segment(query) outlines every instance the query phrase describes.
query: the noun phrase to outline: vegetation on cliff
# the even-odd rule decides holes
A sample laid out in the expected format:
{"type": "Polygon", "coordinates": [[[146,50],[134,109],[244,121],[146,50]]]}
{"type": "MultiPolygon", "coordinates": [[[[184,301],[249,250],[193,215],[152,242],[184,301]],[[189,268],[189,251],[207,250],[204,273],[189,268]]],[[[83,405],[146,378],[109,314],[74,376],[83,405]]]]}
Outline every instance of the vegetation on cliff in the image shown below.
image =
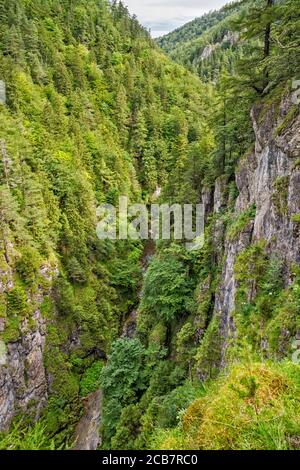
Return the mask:
{"type": "Polygon", "coordinates": [[[207,112],[210,91],[188,72],[170,61],[156,48],[148,35],[122,4],[115,2],[111,5],[104,0],[46,1],[0,0],[0,79],[6,83],[6,105],[0,105],[0,150],[1,274],[1,314],[6,326],[0,335],[3,342],[17,341],[22,335],[22,321],[27,318],[35,329],[34,314],[39,296],[45,295],[40,309],[48,324],[45,358],[46,369],[51,378],[48,424],[50,435],[63,428],[62,441],[69,435],[69,424],[75,423],[78,417],[79,395],[88,390],[86,370],[102,355],[107,354],[113,341],[118,337],[123,319],[137,303],[137,291],[141,276],[140,258],[143,246],[138,242],[100,242],[96,235],[96,207],[101,203],[117,203],[119,195],[127,195],[131,203],[147,200],[156,187],[166,184],[171,168],[175,167],[178,158],[187,159],[195,147],[204,121],[198,111],[207,112]],[[52,281],[47,281],[47,271],[54,273],[52,281]]]}
{"type": "MultiPolygon", "coordinates": [[[[257,208],[252,199],[242,211],[235,212],[239,166],[253,155],[255,139],[250,111],[255,108],[267,142],[269,129],[274,129],[272,138],[281,139],[298,117],[299,105],[280,110],[282,99],[290,94],[299,66],[299,1],[240,1],[196,20],[159,41],[160,45],[179,65],[168,59],[121,3],[102,0],[0,0],[0,79],[6,83],[7,103],[0,106],[0,295],[1,345],[19,342],[26,329],[37,329],[35,315],[38,309],[47,326],[44,360],[49,390],[49,402],[37,424],[31,411],[17,413],[10,432],[0,437],[0,448],[25,449],[69,448],[73,446],[74,428],[82,413],[82,398],[102,387],[104,396],[101,432],[104,449],[299,449],[300,422],[299,393],[299,365],[291,363],[295,339],[300,330],[300,283],[299,260],[287,261],[279,250],[272,250],[273,240],[251,240],[257,208]],[[161,187],[161,202],[194,203],[207,200],[205,243],[201,250],[187,251],[183,242],[169,241],[160,242],[145,274],[141,264],[144,247],[141,241],[100,241],[96,234],[96,208],[100,203],[117,204],[120,195],[127,195],[130,201],[149,203],[156,188],[161,187]],[[222,283],[227,258],[233,258],[231,269],[234,280],[234,308],[226,320],[216,302],[227,288],[222,283]],[[122,337],[122,325],[131,311],[137,311],[137,324],[134,338],[122,337]]],[[[278,227],[282,226],[298,240],[299,213],[289,214],[289,175],[274,178],[270,203],[278,227]]],[[[252,171],[246,166],[244,178],[252,171]]]]}

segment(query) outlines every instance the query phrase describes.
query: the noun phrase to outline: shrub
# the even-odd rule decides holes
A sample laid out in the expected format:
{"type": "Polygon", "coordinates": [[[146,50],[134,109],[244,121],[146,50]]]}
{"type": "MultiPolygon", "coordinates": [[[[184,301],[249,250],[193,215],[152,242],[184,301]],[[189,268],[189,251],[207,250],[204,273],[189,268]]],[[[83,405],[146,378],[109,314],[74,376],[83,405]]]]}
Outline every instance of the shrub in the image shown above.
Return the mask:
{"type": "Polygon", "coordinates": [[[9,433],[4,434],[0,434],[0,450],[54,450],[55,446],[53,440],[49,437],[47,427],[42,421],[39,422],[29,427],[25,427],[22,422],[15,424],[9,433]]]}
{"type": "Polygon", "coordinates": [[[292,222],[295,224],[300,225],[300,214],[298,213],[299,214],[294,214],[292,217],[292,222]]]}
{"type": "Polygon", "coordinates": [[[102,370],[104,365],[102,361],[96,361],[91,367],[86,370],[82,378],[81,377],[80,388],[80,392],[81,396],[85,397],[86,396],[93,392],[97,391],[100,387],[100,379],[102,370]]]}
{"type": "Polygon", "coordinates": [[[192,287],[190,284],[187,268],[182,261],[174,256],[170,255],[155,258],[148,269],[145,277],[141,308],[155,315],[158,319],[168,323],[175,319],[179,314],[183,315],[188,309],[188,305],[189,297],[192,296],[192,287]]]}
{"type": "Polygon", "coordinates": [[[112,347],[112,351],[109,357],[107,366],[102,370],[100,382],[103,390],[105,399],[104,408],[104,417],[105,439],[109,441],[114,435],[116,426],[124,406],[134,403],[142,392],[146,389],[147,378],[145,374],[144,362],[145,360],[145,350],[138,339],[133,339],[121,338],[114,343],[112,347]]]}
{"type": "Polygon", "coordinates": [[[24,251],[23,249],[21,259],[17,263],[16,268],[19,275],[23,281],[27,284],[33,284],[36,280],[38,274],[38,270],[42,264],[42,259],[38,252],[32,247],[28,246],[24,251]]]}
{"type": "Polygon", "coordinates": [[[250,221],[254,219],[256,214],[256,208],[257,207],[253,206],[247,210],[237,215],[235,219],[229,227],[227,234],[228,240],[232,241],[236,239],[241,232],[245,229],[250,222],[250,221]]]}
{"type": "Polygon", "coordinates": [[[28,314],[29,310],[29,306],[26,291],[20,286],[15,286],[11,291],[7,293],[7,311],[9,316],[14,316],[24,317],[28,314]]]}
{"type": "Polygon", "coordinates": [[[87,275],[86,270],[79,261],[74,257],[72,257],[68,260],[67,265],[67,269],[69,277],[71,281],[77,284],[85,284],[87,281],[87,275]]]}
{"type": "Polygon", "coordinates": [[[197,376],[202,379],[213,378],[218,374],[221,361],[222,345],[223,338],[221,337],[220,318],[216,316],[209,324],[204,336],[196,353],[195,358],[195,371],[197,376]]]}
{"type": "Polygon", "coordinates": [[[281,216],[286,216],[288,211],[288,200],[289,180],[289,176],[284,176],[282,177],[278,177],[275,181],[273,187],[274,185],[274,191],[272,195],[272,201],[276,210],[277,214],[281,216]]]}

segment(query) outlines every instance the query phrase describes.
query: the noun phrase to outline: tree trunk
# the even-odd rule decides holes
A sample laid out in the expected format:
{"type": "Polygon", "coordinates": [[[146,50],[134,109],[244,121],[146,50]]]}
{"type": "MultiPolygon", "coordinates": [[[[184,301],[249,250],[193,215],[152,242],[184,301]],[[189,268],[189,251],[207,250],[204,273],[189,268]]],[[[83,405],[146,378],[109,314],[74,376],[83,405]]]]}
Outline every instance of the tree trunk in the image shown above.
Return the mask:
{"type": "MultiPolygon", "coordinates": [[[[271,22],[267,24],[265,32],[264,49],[264,56],[265,58],[269,57],[270,54],[271,30],[272,23],[271,22]]],[[[274,0],[267,0],[267,9],[272,7],[274,4],[274,0]]]]}

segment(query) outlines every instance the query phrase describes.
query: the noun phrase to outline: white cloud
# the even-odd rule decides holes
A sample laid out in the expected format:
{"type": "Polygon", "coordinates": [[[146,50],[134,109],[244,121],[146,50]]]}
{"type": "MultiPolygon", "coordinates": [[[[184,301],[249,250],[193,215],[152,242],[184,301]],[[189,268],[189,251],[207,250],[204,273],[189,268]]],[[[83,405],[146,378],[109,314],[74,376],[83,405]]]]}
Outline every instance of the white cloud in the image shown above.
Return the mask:
{"type": "Polygon", "coordinates": [[[152,37],[157,37],[173,30],[191,20],[211,10],[217,9],[228,3],[229,0],[124,0],[131,14],[136,14],[141,23],[147,28],[152,30],[152,37]]]}

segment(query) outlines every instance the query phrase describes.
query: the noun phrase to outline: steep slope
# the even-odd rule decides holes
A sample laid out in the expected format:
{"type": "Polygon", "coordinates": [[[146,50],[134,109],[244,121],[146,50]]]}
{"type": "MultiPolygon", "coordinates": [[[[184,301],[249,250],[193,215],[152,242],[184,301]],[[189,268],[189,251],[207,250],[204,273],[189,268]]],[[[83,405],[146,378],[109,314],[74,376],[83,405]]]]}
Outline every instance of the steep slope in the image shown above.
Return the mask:
{"type": "MultiPolygon", "coordinates": [[[[298,50],[299,42],[299,17],[298,13],[299,7],[298,0],[294,2],[287,0],[243,0],[235,2],[230,2],[218,12],[212,12],[199,18],[168,34],[156,40],[158,45],[175,61],[183,65],[197,74],[205,81],[217,83],[221,75],[227,72],[232,76],[240,72],[240,63],[244,61],[244,69],[252,73],[252,78],[255,79],[255,72],[252,68],[254,64],[253,58],[259,53],[261,64],[265,61],[264,54],[268,55],[274,49],[279,48],[284,56],[289,56],[289,60],[284,62],[284,67],[288,69],[287,73],[282,72],[286,79],[299,74],[299,54],[298,50]],[[268,37],[271,43],[265,44],[266,48],[261,49],[261,45],[268,37]],[[290,38],[287,33],[290,27],[290,38]],[[266,27],[272,25],[269,31],[266,27]],[[274,27],[277,21],[278,28],[274,27]],[[280,27],[285,24],[285,28],[280,27]]],[[[281,68],[280,59],[276,67],[281,68]]]]}
{"type": "MultiPolygon", "coordinates": [[[[195,372],[201,380],[217,375],[219,369],[226,367],[226,373],[202,393],[202,398],[193,401],[183,416],[183,425],[168,431],[160,430],[153,445],[155,448],[170,449],[182,448],[199,449],[299,449],[300,416],[298,399],[294,400],[299,394],[299,379],[300,287],[300,257],[299,222],[300,204],[299,181],[300,123],[299,104],[295,110],[294,97],[288,95],[277,105],[261,105],[253,107],[252,118],[256,136],[255,148],[242,159],[236,171],[236,182],[239,194],[232,213],[228,212],[229,200],[224,179],[217,179],[214,192],[212,237],[223,247],[216,255],[221,265],[211,319],[206,330],[201,330],[201,340],[195,356],[195,372]]],[[[199,313],[206,305],[205,291],[211,282],[204,279],[200,288],[199,313]]],[[[195,330],[201,317],[197,315],[190,320],[191,333],[195,330]]]]}
{"type": "Polygon", "coordinates": [[[50,0],[0,0],[0,78],[6,89],[0,105],[0,205],[1,221],[0,276],[0,430],[7,430],[16,414],[28,413],[32,418],[38,418],[50,399],[45,418],[50,436],[55,436],[58,444],[67,442],[81,413],[81,398],[98,389],[98,375],[113,340],[118,337],[123,321],[136,303],[141,273],[140,259],[143,248],[140,242],[100,242],[96,235],[96,207],[101,203],[117,204],[119,195],[127,195],[131,202],[140,202],[167,180],[169,168],[173,166],[183,138],[190,135],[185,144],[184,155],[201,129],[201,120],[197,113],[207,107],[208,96],[200,82],[179,66],[173,64],[157,50],[148,35],[120,3],[111,5],[105,0],[50,0]]]}
{"type": "MultiPolygon", "coordinates": [[[[196,41],[195,54],[187,57],[187,66],[196,68],[207,84],[166,58],[122,5],[116,2],[73,0],[0,0],[0,78],[7,88],[0,96],[1,181],[0,386],[0,425],[1,429],[0,448],[38,449],[75,447],[84,448],[121,449],[299,449],[300,424],[299,393],[300,276],[299,227],[299,92],[293,75],[299,70],[299,0],[241,2],[195,23],[184,29],[184,37],[196,34],[194,26],[209,27],[196,41]],[[117,242],[98,240],[96,233],[96,208],[99,203],[117,204],[119,195],[127,195],[131,202],[151,203],[153,192],[159,202],[205,204],[205,245],[188,251],[184,240],[161,240],[155,244],[121,240],[117,242]],[[244,46],[229,37],[233,20],[244,46]]],[[[189,42],[182,48],[189,54],[189,42]]]]}
{"type": "Polygon", "coordinates": [[[299,216],[300,210],[299,179],[300,122],[299,107],[294,105],[294,96],[287,91],[282,100],[253,106],[252,116],[255,133],[255,145],[240,161],[232,181],[225,174],[217,178],[212,187],[203,187],[201,198],[207,209],[207,223],[204,248],[189,253],[181,243],[160,246],[145,276],[143,294],[138,317],[137,336],[130,340],[122,339],[116,342],[102,378],[105,399],[104,410],[104,440],[109,447],[127,449],[143,448],[164,449],[298,449],[300,422],[299,395],[299,361],[300,305],[299,300],[300,272],[299,216]]]}
{"type": "MultiPolygon", "coordinates": [[[[158,243],[156,254],[145,275],[135,338],[121,339],[115,343],[101,379],[104,392],[104,445],[109,448],[124,449],[149,448],[158,449],[298,449],[300,429],[299,388],[299,322],[300,314],[299,291],[300,274],[299,243],[299,84],[294,82],[294,72],[300,68],[299,40],[297,36],[299,0],[276,2],[243,2],[246,8],[250,7],[246,17],[241,9],[236,21],[244,42],[243,48],[233,52],[235,68],[230,72],[226,59],[222,74],[215,62],[207,65],[217,85],[212,87],[211,104],[213,112],[205,116],[205,136],[193,146],[187,158],[178,158],[162,194],[162,200],[203,202],[206,210],[205,246],[194,252],[187,252],[182,242],[158,243]]],[[[226,55],[220,47],[220,64],[226,55]]],[[[187,64],[192,65],[188,54],[187,64]]]]}
{"type": "Polygon", "coordinates": [[[232,23],[238,16],[246,16],[248,11],[249,5],[254,3],[251,1],[239,1],[230,3],[218,11],[214,11],[202,16],[161,38],[157,39],[157,43],[172,59],[199,74],[203,80],[215,80],[218,76],[223,67],[228,68],[232,68],[236,57],[240,55],[240,50],[243,46],[239,39],[239,34],[232,32],[232,23]]]}
{"type": "Polygon", "coordinates": [[[163,50],[169,54],[176,54],[176,50],[184,45],[186,46],[206,33],[210,29],[221,22],[231,14],[231,8],[225,7],[220,10],[208,13],[199,18],[197,18],[181,27],[155,40],[163,50]]]}

